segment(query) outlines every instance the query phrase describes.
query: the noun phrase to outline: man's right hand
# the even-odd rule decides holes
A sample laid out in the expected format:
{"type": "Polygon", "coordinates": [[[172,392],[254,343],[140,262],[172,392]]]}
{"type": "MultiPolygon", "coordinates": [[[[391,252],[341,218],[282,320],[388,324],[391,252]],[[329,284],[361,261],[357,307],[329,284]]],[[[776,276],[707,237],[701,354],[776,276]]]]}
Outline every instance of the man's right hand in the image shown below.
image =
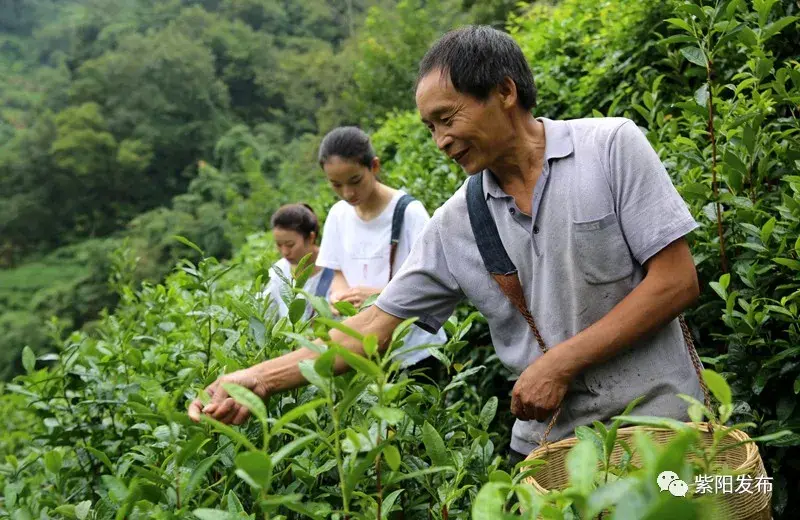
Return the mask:
{"type": "Polygon", "coordinates": [[[240,425],[249,417],[250,413],[248,409],[231,398],[221,385],[225,383],[233,383],[244,387],[252,391],[263,400],[267,398],[270,393],[267,386],[259,377],[253,366],[220,377],[213,383],[207,387],[206,391],[211,398],[211,402],[204,406],[200,399],[195,399],[189,406],[188,415],[194,422],[199,422],[202,413],[226,424],[240,425]]]}

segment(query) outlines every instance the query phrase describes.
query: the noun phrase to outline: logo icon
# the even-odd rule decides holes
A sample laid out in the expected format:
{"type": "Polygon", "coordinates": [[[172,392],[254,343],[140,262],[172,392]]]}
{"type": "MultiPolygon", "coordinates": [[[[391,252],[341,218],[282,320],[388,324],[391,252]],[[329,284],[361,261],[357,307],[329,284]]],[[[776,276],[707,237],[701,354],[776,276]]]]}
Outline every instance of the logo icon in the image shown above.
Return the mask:
{"type": "Polygon", "coordinates": [[[676,473],[671,471],[662,471],[657,478],[657,484],[661,491],[669,491],[673,496],[680,497],[685,497],[688,491],[688,487],[687,483],[680,479],[676,473]]]}

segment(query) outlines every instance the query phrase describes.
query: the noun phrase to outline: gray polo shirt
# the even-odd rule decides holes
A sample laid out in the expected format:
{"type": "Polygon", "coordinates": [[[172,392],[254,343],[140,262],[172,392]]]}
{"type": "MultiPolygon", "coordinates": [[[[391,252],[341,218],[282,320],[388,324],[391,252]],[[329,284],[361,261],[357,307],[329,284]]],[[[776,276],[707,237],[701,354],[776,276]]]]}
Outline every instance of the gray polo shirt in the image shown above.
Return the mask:
{"type": "MultiPolygon", "coordinates": [[[[539,118],[544,124],[546,143],[544,168],[533,193],[532,216],[523,214],[510,196],[501,190],[491,172],[484,171],[483,191],[506,250],[517,267],[529,307],[548,347],[553,347],[582,331],[605,315],[643,280],[643,264],[658,251],[698,226],[672,184],[666,170],[644,135],[632,121],[622,118],[597,118],[562,121],[539,118]]],[[[501,362],[518,375],[542,353],[527,323],[485,269],[472,232],[466,208],[466,183],[434,214],[395,278],[383,291],[375,304],[385,312],[403,319],[419,317],[418,325],[430,331],[438,330],[464,297],[473,303],[488,321],[494,347],[501,362]]],[[[562,404],[562,412],[547,441],[573,436],[575,427],[598,420],[606,422],[640,394],[648,396],[633,413],[641,415],[657,415],[687,420],[687,404],[674,395],[682,392],[702,400],[703,395],[676,319],[659,331],[643,339],[609,361],[586,370],[573,383],[562,404]]],[[[523,454],[537,447],[547,422],[516,420],[510,446],[523,454]]]]}

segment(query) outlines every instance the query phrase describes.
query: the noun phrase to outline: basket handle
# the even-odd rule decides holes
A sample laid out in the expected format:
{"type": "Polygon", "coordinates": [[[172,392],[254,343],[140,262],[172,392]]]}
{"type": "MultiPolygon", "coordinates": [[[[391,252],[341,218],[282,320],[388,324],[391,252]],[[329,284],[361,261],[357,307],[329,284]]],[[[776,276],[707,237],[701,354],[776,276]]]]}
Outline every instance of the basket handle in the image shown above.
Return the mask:
{"type": "MultiPolygon", "coordinates": [[[[548,349],[528,308],[521,283],[516,272],[508,274],[491,273],[502,291],[524,317],[535,337],[542,353],[546,353],[548,349]]],[[[711,408],[710,394],[702,376],[702,364],[696,351],[691,333],[685,321],[684,316],[680,315],[679,320],[686,346],[693,366],[697,374],[704,397],[706,407],[711,408]]],[[[540,444],[544,445],[560,414],[561,406],[559,406],[553,414],[542,436],[542,440],[540,444]]]]}
{"type": "Polygon", "coordinates": [[[685,343],[693,365],[697,374],[700,385],[704,395],[705,406],[710,409],[711,407],[711,401],[709,389],[707,387],[702,376],[702,363],[695,348],[692,335],[683,315],[680,315],[679,320],[685,343]]]}

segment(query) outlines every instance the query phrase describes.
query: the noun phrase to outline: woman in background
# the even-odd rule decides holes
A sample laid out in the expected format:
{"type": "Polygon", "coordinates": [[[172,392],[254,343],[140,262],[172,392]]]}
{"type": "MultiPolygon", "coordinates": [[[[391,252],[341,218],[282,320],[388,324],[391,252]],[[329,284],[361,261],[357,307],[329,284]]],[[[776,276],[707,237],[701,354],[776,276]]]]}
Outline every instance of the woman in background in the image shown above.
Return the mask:
{"type": "MultiPolygon", "coordinates": [[[[286,294],[287,298],[292,299],[291,288],[284,279],[292,280],[299,261],[307,255],[311,255],[306,265],[313,266],[313,271],[303,288],[308,293],[328,299],[334,271],[315,266],[320,248],[316,244],[319,233],[319,225],[317,217],[312,208],[305,204],[289,204],[281,207],[271,218],[271,225],[274,239],[282,258],[271,267],[270,280],[263,294],[270,297],[272,305],[276,305],[279,317],[288,316],[289,310],[282,296],[286,294]],[[273,272],[278,271],[282,276],[273,272]]],[[[309,304],[304,315],[305,320],[310,317],[312,310],[309,304]]]]}
{"type": "MultiPolygon", "coordinates": [[[[392,188],[379,181],[380,161],[376,155],[367,134],[356,127],[339,127],[327,134],[321,143],[318,157],[320,165],[334,191],[341,200],[332,207],[326,220],[317,265],[335,271],[330,296],[331,303],[345,301],[359,307],[371,296],[380,292],[397,272],[409,254],[413,244],[430,218],[421,202],[414,200],[403,208],[408,199],[403,191],[392,188]],[[392,247],[391,238],[397,204],[401,204],[398,216],[402,222],[399,232],[399,239],[392,247]]],[[[404,366],[415,365],[431,355],[426,349],[409,350],[424,344],[444,344],[447,339],[442,328],[433,335],[414,325],[406,338],[399,358],[404,366]]]]}

